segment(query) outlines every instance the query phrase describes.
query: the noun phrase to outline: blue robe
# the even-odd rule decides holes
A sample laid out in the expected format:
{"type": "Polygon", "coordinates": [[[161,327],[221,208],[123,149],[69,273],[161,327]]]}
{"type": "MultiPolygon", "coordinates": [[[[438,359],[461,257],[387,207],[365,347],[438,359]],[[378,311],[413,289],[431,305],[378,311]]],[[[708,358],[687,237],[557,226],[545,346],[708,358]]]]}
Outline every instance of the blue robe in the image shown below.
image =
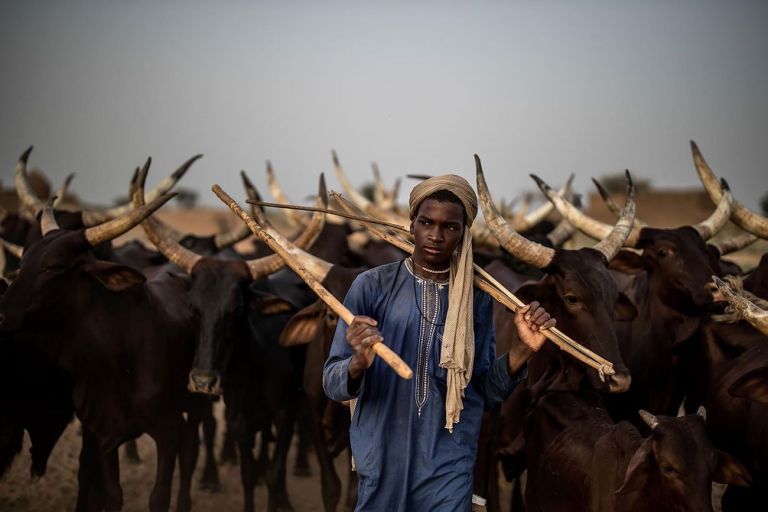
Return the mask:
{"type": "Polygon", "coordinates": [[[346,324],[338,322],[329,358],[324,367],[323,382],[326,395],[337,402],[358,398],[350,428],[350,442],[359,478],[357,510],[406,511],[449,510],[471,510],[473,470],[483,411],[503,401],[527,374],[526,367],[513,377],[509,375],[506,354],[496,359],[491,297],[474,288],[473,306],[474,310],[475,358],[471,381],[465,392],[460,420],[450,433],[445,427],[446,370],[439,367],[441,339],[447,306],[448,286],[415,276],[406,260],[371,269],[359,275],[350,287],[344,302],[354,315],[365,315],[376,319],[386,345],[398,354],[415,372],[410,382],[400,378],[379,358],[375,358],[373,364],[355,384],[348,377],[348,366],[353,352],[345,338],[346,324]]]}

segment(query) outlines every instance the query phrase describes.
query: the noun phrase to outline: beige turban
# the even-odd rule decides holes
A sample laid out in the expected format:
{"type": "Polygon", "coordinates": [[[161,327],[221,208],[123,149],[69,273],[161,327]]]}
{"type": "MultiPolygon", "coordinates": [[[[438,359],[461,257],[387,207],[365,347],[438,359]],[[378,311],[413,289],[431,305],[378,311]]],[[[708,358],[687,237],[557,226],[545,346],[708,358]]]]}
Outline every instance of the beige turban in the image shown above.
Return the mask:
{"type": "Polygon", "coordinates": [[[411,220],[416,216],[416,210],[423,200],[437,191],[446,190],[456,195],[463,204],[467,223],[459,250],[452,255],[450,265],[449,292],[448,307],[441,346],[440,367],[447,369],[446,415],[446,428],[452,432],[453,425],[459,421],[463,403],[464,391],[471,379],[474,359],[473,296],[473,270],[472,237],[469,229],[477,213],[478,208],[477,197],[473,189],[465,179],[456,175],[444,175],[428,179],[415,186],[410,195],[409,203],[411,220]]]}

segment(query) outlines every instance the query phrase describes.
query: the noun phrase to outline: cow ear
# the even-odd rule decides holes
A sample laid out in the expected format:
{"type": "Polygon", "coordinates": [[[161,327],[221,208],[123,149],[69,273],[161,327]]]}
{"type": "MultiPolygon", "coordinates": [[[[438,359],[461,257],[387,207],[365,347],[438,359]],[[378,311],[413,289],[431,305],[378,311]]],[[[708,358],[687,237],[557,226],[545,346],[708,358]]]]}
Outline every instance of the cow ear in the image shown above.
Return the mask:
{"type": "Polygon", "coordinates": [[[113,291],[122,291],[135,286],[141,285],[146,282],[146,276],[132,267],[104,261],[98,260],[84,265],[84,270],[90,275],[95,278],[103,285],[107,288],[113,291]]]}
{"type": "Polygon", "coordinates": [[[527,304],[535,300],[540,302],[540,303],[549,298],[553,288],[551,285],[547,284],[543,281],[535,281],[523,283],[514,293],[527,304]]]}
{"type": "Polygon", "coordinates": [[[620,250],[608,264],[609,269],[628,274],[636,274],[645,270],[646,264],[641,254],[628,250],[620,250]]]}
{"type": "Polygon", "coordinates": [[[262,316],[271,316],[291,311],[295,308],[291,304],[281,297],[269,294],[264,294],[253,298],[250,304],[251,308],[258,312],[262,316]]]}
{"type": "Polygon", "coordinates": [[[716,482],[729,485],[748,486],[753,482],[750,474],[746,468],[734,457],[720,450],[715,449],[717,457],[717,464],[712,479],[716,482]]]}
{"type": "Polygon", "coordinates": [[[324,313],[325,304],[321,301],[317,301],[311,305],[304,308],[294,315],[288,322],[281,332],[279,340],[280,345],[286,347],[298,345],[307,344],[321,336],[323,331],[324,313]]]}
{"type": "Polygon", "coordinates": [[[622,485],[616,492],[617,496],[619,494],[640,490],[645,485],[649,470],[651,460],[652,440],[652,436],[645,439],[640,445],[633,455],[628,465],[622,485]]]}
{"type": "Polygon", "coordinates": [[[635,306],[627,296],[623,292],[619,292],[619,298],[613,309],[613,319],[616,321],[633,321],[637,316],[638,312],[635,306]]]}
{"type": "Polygon", "coordinates": [[[745,398],[759,403],[768,404],[768,367],[759,367],[740,376],[729,388],[729,392],[732,396],[740,398],[745,398]]]}

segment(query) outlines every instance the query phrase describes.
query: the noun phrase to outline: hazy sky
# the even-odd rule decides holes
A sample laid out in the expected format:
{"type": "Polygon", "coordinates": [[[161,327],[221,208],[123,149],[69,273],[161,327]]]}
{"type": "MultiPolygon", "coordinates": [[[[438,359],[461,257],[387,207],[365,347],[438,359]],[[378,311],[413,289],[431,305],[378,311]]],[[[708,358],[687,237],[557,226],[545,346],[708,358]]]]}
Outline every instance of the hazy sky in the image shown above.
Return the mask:
{"type": "MultiPolygon", "coordinates": [[[[154,162],[149,181],[156,181],[194,153],[205,153],[183,181],[183,186],[199,190],[204,204],[219,204],[209,187],[216,182],[242,201],[238,170],[245,169],[266,193],[264,161],[271,159],[289,196],[298,202],[315,191],[318,172],[325,171],[331,188],[338,188],[329,151],[335,147],[353,183],[371,181],[370,161],[378,161],[387,185],[403,173],[459,171],[474,184],[474,152],[480,154],[492,192],[508,198],[534,186],[527,174],[534,172],[555,186],[574,171],[580,192],[592,190],[588,178],[627,169],[661,187],[698,186],[687,141],[695,140],[716,172],[729,180],[737,198],[755,210],[768,185],[765,148],[768,143],[768,1],[622,1],[390,2],[200,2],[2,1],[0,11],[0,180],[10,183],[16,159],[28,145],[36,145],[29,164],[44,169],[57,186],[68,172],[78,172],[73,188],[84,200],[108,202],[125,193],[132,169],[151,154],[154,162]]],[[[400,197],[404,203],[413,181],[407,180],[400,197]]]]}

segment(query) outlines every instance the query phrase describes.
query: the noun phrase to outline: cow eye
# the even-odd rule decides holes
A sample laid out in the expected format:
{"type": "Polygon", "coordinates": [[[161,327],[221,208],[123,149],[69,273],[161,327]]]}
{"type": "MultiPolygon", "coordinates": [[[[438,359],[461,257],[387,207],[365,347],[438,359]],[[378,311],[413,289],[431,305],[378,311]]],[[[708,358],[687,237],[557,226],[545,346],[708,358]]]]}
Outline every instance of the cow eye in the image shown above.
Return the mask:
{"type": "Polygon", "coordinates": [[[663,248],[658,250],[657,255],[661,258],[662,258],[666,257],[669,253],[669,251],[667,249],[663,248]]]}
{"type": "Polygon", "coordinates": [[[669,464],[661,464],[660,467],[661,471],[666,474],[673,474],[677,473],[676,469],[671,465],[669,464]]]}
{"type": "Polygon", "coordinates": [[[579,301],[577,297],[573,294],[565,294],[564,298],[567,304],[574,305],[578,303],[579,301]]]}

